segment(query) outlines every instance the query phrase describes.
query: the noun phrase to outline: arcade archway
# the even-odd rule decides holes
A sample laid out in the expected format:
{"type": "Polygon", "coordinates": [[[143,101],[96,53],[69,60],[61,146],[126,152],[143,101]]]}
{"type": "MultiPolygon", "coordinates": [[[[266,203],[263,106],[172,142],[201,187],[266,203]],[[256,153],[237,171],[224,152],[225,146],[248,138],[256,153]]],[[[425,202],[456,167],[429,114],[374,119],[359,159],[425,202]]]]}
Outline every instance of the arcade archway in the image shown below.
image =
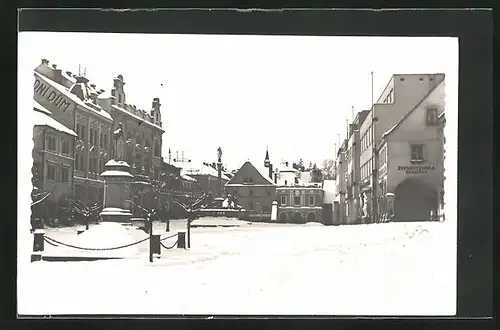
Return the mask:
{"type": "Polygon", "coordinates": [[[287,222],[288,220],[287,214],[285,213],[281,213],[279,217],[280,222],[287,222]]]}
{"type": "Polygon", "coordinates": [[[317,218],[315,213],[311,212],[312,213],[308,213],[307,218],[307,222],[316,222],[317,218]]]}
{"type": "Polygon", "coordinates": [[[300,214],[302,213],[297,212],[295,214],[294,212],[292,219],[294,223],[304,223],[304,219],[302,215],[300,214]]]}
{"type": "Polygon", "coordinates": [[[395,189],[394,210],[395,216],[393,221],[403,222],[418,221],[429,221],[431,212],[437,212],[438,198],[437,190],[430,184],[420,179],[414,178],[408,178],[401,182],[395,189]]]}

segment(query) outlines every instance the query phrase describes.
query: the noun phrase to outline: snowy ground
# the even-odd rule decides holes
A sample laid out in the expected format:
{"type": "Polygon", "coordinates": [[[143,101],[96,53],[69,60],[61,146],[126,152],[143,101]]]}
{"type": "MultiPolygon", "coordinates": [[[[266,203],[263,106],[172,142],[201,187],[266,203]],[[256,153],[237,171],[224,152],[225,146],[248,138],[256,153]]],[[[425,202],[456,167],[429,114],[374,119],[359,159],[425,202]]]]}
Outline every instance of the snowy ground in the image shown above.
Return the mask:
{"type": "MultiPolygon", "coordinates": [[[[454,315],[456,296],[456,223],[430,223],[387,224],[348,226],[255,224],[226,228],[195,228],[192,232],[192,248],[188,250],[162,250],[162,257],[149,264],[147,253],[141,259],[85,262],[26,262],[30,256],[19,258],[18,283],[18,314],[202,314],[207,315],[230,314],[246,315],[250,314],[367,315],[454,315]]],[[[75,233],[69,230],[52,231],[49,236],[61,240],[75,233]]],[[[172,232],[184,227],[184,221],[171,222],[172,232]]],[[[157,230],[164,230],[164,224],[156,224],[157,230]]]]}

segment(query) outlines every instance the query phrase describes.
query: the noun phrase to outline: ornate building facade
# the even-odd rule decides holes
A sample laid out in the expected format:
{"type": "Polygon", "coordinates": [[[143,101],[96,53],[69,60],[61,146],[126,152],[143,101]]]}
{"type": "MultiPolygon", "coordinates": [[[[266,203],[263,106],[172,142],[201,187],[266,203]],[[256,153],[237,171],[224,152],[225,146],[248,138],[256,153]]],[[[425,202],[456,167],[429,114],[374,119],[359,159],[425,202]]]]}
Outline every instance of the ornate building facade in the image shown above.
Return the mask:
{"type": "MultiPolygon", "coordinates": [[[[131,167],[131,174],[135,176],[132,188],[133,195],[137,203],[148,208],[154,207],[154,197],[156,189],[160,179],[162,156],[162,136],[164,132],[162,127],[160,98],[154,98],[150,110],[147,111],[126,103],[125,82],[122,75],[118,75],[113,81],[113,87],[109,93],[102,93],[97,99],[97,103],[107,112],[112,116],[115,129],[120,123],[122,128],[125,140],[125,160],[131,167]]],[[[112,145],[111,154],[115,152],[112,145]]]]}
{"type": "Polygon", "coordinates": [[[109,93],[93,84],[81,73],[76,74],[59,69],[56,65],[43,58],[41,64],[35,68],[34,100],[49,111],[53,119],[76,133],[76,141],[70,155],[73,159],[72,184],[72,194],[83,201],[98,202],[103,201],[104,183],[100,175],[104,170],[104,166],[115,154],[112,132],[120,125],[124,133],[125,143],[125,160],[130,166],[134,176],[133,195],[137,202],[147,207],[153,206],[153,194],[159,182],[162,157],[162,137],[163,133],[159,98],[153,98],[151,108],[147,111],[126,103],[125,82],[121,74],[114,78],[113,87],[109,93]]]}
{"type": "Polygon", "coordinates": [[[73,184],[73,194],[82,200],[95,201],[101,201],[103,194],[103,181],[99,176],[105,164],[110,158],[110,139],[113,122],[112,116],[97,104],[97,96],[101,91],[96,90],[94,85],[88,85],[88,79],[80,74],[74,74],[68,71],[64,72],[55,65],[49,66],[49,60],[43,59],[41,63],[34,71],[35,80],[34,85],[34,100],[51,112],[52,118],[77,134],[75,145],[71,155],[74,159],[73,184]]]}

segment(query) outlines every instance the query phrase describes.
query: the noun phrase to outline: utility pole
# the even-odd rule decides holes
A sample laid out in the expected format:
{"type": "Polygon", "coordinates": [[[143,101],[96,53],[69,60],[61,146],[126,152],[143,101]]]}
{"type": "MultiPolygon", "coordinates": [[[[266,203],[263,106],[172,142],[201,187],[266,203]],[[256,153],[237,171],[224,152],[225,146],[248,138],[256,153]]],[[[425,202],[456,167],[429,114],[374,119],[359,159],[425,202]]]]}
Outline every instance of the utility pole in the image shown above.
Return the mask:
{"type": "Polygon", "coordinates": [[[377,122],[377,118],[374,113],[375,109],[374,104],[374,99],[373,92],[374,94],[373,74],[373,70],[371,73],[371,89],[372,109],[371,113],[372,125],[371,129],[372,137],[372,222],[378,222],[378,213],[377,182],[377,147],[375,129],[375,123],[377,122]]]}

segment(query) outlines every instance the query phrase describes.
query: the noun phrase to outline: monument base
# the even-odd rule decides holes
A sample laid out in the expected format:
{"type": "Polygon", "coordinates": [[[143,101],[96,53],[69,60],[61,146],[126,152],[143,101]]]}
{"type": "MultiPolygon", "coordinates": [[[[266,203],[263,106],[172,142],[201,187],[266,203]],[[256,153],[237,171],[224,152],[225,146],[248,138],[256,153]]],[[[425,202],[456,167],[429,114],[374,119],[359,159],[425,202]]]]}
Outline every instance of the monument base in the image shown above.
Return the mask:
{"type": "Polygon", "coordinates": [[[127,223],[131,221],[132,215],[130,211],[119,208],[109,207],[108,208],[104,208],[100,214],[102,220],[100,221],[105,222],[114,222],[127,223]]]}

